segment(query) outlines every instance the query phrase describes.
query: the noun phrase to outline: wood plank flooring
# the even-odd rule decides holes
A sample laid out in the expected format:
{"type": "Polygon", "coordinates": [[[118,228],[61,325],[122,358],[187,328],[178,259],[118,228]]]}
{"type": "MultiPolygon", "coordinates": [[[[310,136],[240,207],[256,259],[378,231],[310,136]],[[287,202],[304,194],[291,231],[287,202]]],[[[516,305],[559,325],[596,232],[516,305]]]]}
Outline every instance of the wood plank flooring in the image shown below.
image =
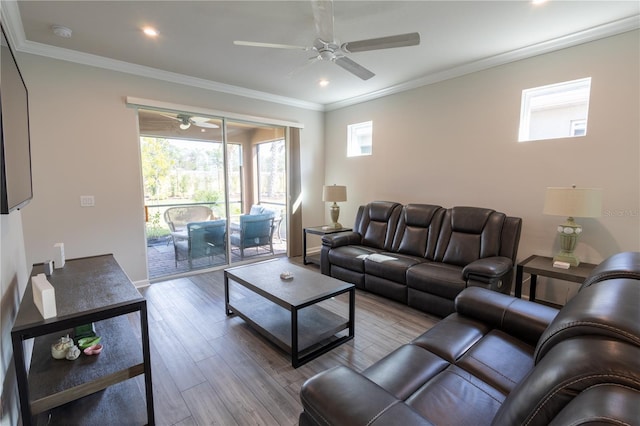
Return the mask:
{"type": "MultiPolygon", "coordinates": [[[[224,301],[223,271],[216,271],[189,277],[155,283],[142,291],[148,302],[156,425],[297,425],[302,406],[299,401],[299,390],[305,380],[319,372],[340,364],[348,365],[359,371],[364,369],[404,343],[408,342],[434,325],[438,319],[405,306],[363,291],[356,291],[355,338],[297,369],[292,368],[289,356],[251,329],[241,318],[225,316],[224,301]]],[[[327,301],[336,311],[345,308],[348,300],[327,301]]],[[[301,265],[300,257],[289,261],[301,265]]],[[[309,265],[308,268],[319,271],[317,266],[309,265]]]]}

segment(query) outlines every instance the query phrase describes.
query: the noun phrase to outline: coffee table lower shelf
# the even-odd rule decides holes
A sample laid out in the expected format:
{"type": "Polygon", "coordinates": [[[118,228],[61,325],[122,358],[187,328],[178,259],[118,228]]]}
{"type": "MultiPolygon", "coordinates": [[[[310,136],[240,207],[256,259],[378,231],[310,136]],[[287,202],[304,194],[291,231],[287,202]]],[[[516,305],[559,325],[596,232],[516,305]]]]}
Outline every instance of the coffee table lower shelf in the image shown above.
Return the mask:
{"type": "Polygon", "coordinates": [[[256,298],[250,298],[251,301],[246,300],[239,302],[229,303],[228,307],[230,312],[236,314],[249,324],[258,332],[292,357],[292,366],[297,367],[321,355],[354,337],[352,335],[337,336],[341,331],[349,329],[349,320],[319,306],[313,305],[297,310],[289,311],[275,304],[266,302],[256,305],[256,298]],[[296,322],[298,331],[297,350],[293,349],[296,343],[291,341],[295,339],[291,326],[296,322]]]}

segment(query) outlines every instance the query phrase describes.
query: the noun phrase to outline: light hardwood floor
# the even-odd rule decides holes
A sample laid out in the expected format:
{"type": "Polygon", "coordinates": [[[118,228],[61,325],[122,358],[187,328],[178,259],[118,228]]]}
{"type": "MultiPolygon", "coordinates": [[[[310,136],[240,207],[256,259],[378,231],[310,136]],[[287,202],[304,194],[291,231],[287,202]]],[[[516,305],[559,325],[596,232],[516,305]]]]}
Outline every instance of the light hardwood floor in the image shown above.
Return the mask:
{"type": "MultiPolygon", "coordinates": [[[[297,369],[293,368],[289,357],[250,328],[241,318],[225,316],[224,301],[223,272],[218,271],[155,283],[142,291],[148,302],[156,425],[296,425],[302,408],[299,399],[299,391],[304,381],[315,374],[337,365],[348,365],[359,371],[367,367],[404,343],[408,342],[434,325],[438,319],[405,306],[362,291],[356,291],[355,338],[297,369]]],[[[320,272],[317,266],[311,265],[307,267],[320,272]]],[[[338,300],[333,302],[337,305],[347,302],[338,300]]],[[[290,261],[301,265],[299,258],[290,261]]]]}

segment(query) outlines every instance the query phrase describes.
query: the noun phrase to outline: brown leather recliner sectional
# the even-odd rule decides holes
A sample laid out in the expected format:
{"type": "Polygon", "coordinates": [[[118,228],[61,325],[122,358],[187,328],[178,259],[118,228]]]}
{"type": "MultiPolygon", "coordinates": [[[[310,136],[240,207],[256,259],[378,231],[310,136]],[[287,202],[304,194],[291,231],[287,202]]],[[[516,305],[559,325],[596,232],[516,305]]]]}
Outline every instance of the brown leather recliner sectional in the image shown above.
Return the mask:
{"type": "Polygon", "coordinates": [[[338,366],[312,377],[303,385],[300,396],[304,411],[300,416],[300,426],[321,425],[475,425],[591,425],[596,424],[637,425],[640,419],[640,252],[626,252],[615,255],[601,263],[584,282],[579,291],[561,310],[480,288],[467,288],[456,299],[456,311],[409,344],[404,345],[360,373],[345,366],[338,366]]]}
{"type": "Polygon", "coordinates": [[[352,283],[357,287],[383,296],[429,313],[443,317],[453,312],[455,298],[465,287],[478,286],[505,293],[510,291],[522,224],[522,220],[490,209],[474,207],[455,207],[447,209],[437,205],[419,204],[408,204],[404,206],[396,202],[376,201],[359,207],[353,231],[326,235],[322,238],[321,259],[321,273],[352,283]]]}

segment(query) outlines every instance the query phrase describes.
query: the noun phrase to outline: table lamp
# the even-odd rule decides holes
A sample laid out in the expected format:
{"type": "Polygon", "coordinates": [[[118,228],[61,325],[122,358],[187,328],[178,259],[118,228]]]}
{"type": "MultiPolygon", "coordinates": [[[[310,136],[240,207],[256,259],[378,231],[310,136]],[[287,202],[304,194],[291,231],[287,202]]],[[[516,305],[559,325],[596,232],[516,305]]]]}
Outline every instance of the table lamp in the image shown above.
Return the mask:
{"type": "Polygon", "coordinates": [[[338,221],[340,210],[339,205],[338,207],[337,202],[342,202],[347,201],[346,192],[346,186],[341,186],[335,185],[329,186],[325,185],[323,188],[323,202],[333,202],[330,208],[330,212],[332,223],[328,228],[333,228],[338,229],[343,227],[338,221]]]}
{"type": "Polygon", "coordinates": [[[597,188],[578,188],[574,185],[571,187],[553,187],[547,188],[543,213],[550,215],[568,216],[565,223],[557,227],[560,240],[561,251],[553,258],[555,267],[555,262],[563,262],[575,267],[579,265],[579,259],[573,252],[576,246],[578,238],[582,232],[582,227],[574,221],[574,217],[600,217],[602,206],[602,190],[597,188]]]}

